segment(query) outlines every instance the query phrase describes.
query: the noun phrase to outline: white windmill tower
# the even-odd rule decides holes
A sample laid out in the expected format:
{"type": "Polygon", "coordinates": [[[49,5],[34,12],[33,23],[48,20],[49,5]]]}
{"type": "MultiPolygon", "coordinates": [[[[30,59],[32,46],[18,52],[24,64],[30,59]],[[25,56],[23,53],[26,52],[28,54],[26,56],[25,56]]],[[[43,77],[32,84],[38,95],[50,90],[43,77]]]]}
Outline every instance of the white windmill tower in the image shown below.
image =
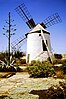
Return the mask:
{"type": "MultiPolygon", "coordinates": [[[[27,63],[29,63],[33,60],[38,60],[43,61],[48,59],[48,57],[51,57],[52,59],[51,47],[50,38],[50,34],[47,30],[43,28],[41,24],[39,24],[35,26],[30,32],[26,34],[27,36],[27,63]]],[[[52,60],[51,59],[51,61],[52,61],[52,60]]]]}
{"type": "MultiPolygon", "coordinates": [[[[29,63],[33,60],[41,60],[39,61],[47,60],[49,58],[52,63],[52,59],[53,55],[51,49],[50,37],[50,33],[46,30],[46,28],[55,24],[59,22],[61,22],[60,15],[59,17],[58,13],[56,13],[51,16],[50,15],[47,19],[46,18],[44,22],[37,24],[36,25],[33,19],[25,6],[24,3],[20,5],[15,9],[17,12],[26,23],[31,30],[26,34],[27,42],[27,48],[26,59],[27,63],[29,63]]],[[[23,39],[22,40],[23,42],[23,39]]]]}

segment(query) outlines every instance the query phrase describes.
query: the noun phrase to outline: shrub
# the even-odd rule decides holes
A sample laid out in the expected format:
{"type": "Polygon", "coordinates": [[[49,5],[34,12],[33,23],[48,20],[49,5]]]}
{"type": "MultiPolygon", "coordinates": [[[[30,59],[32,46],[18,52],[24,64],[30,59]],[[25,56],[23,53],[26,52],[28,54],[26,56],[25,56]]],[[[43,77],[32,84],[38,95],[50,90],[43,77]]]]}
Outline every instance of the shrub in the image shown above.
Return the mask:
{"type": "MultiPolygon", "coordinates": [[[[61,72],[62,70],[65,75],[66,73],[66,59],[61,60],[63,59],[54,59],[53,61],[53,65],[56,64],[61,64],[63,65],[59,67],[55,67],[57,68],[53,67],[57,70],[58,72],[60,68],[61,72]]],[[[61,73],[60,72],[60,74],[61,74],[61,73]]]]}
{"type": "Polygon", "coordinates": [[[44,62],[36,61],[32,61],[30,65],[30,66],[27,67],[28,72],[30,75],[30,77],[48,77],[53,75],[54,73],[55,75],[55,71],[53,67],[52,69],[52,64],[48,61],[42,61],[44,62]]]}
{"type": "Polygon", "coordinates": [[[17,70],[12,66],[0,66],[0,72],[15,72],[17,70]]]}
{"type": "Polygon", "coordinates": [[[30,65],[32,66],[36,64],[36,60],[33,60],[33,62],[32,60],[30,65]]]}
{"type": "Polygon", "coordinates": [[[26,59],[20,59],[20,64],[26,64],[26,59]]]}
{"type": "Polygon", "coordinates": [[[58,59],[62,59],[62,54],[54,54],[55,58],[58,59]]]}
{"type": "Polygon", "coordinates": [[[53,61],[53,65],[56,64],[62,64],[62,60],[60,59],[56,59],[56,57],[53,61]]]}
{"type": "Polygon", "coordinates": [[[54,64],[66,64],[66,59],[58,59],[54,58],[53,63],[54,64]]]}
{"type": "Polygon", "coordinates": [[[64,79],[66,80],[66,75],[64,75],[64,79]]]}
{"type": "Polygon", "coordinates": [[[63,79],[64,78],[63,71],[59,70],[61,71],[57,71],[56,73],[58,79],[59,78],[63,79]]]}
{"type": "Polygon", "coordinates": [[[30,94],[39,95],[39,99],[66,99],[66,83],[60,82],[59,81],[59,86],[52,86],[49,88],[45,90],[46,89],[42,90],[31,90],[30,94]]]}
{"type": "Polygon", "coordinates": [[[0,65],[0,72],[17,72],[21,71],[20,67],[18,65],[14,66],[9,66],[5,65],[7,66],[0,65]]]}
{"type": "Polygon", "coordinates": [[[63,71],[65,75],[66,73],[66,63],[62,63],[64,64],[62,65],[63,67],[63,71]]]}
{"type": "Polygon", "coordinates": [[[66,64],[66,59],[63,59],[62,62],[62,64],[66,64]]]}
{"type": "Polygon", "coordinates": [[[66,99],[66,81],[64,84],[63,82],[59,82],[60,85],[63,91],[64,95],[64,99],[66,99]]]}
{"type": "Polygon", "coordinates": [[[58,86],[55,90],[54,87],[51,87],[46,91],[46,95],[47,99],[64,99],[64,94],[63,90],[59,87],[58,86]]]}

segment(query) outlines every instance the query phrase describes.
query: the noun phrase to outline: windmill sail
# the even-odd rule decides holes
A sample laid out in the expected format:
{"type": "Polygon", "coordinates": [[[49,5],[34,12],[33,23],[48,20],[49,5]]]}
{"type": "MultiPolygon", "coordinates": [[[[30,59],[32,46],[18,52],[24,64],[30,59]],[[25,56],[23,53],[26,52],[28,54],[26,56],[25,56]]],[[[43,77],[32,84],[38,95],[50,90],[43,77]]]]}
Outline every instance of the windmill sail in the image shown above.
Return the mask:
{"type": "MultiPolygon", "coordinates": [[[[29,12],[27,8],[23,2],[21,5],[20,5],[15,9],[16,11],[20,16],[26,23],[27,25],[30,29],[35,27],[36,26],[35,22],[29,12]]],[[[60,22],[62,22],[62,21],[58,13],[56,13],[52,15],[47,18],[42,22],[40,23],[43,27],[44,28],[50,27],[51,26],[60,22]]]]}
{"type": "Polygon", "coordinates": [[[24,3],[20,5],[15,9],[16,11],[20,16],[26,23],[30,29],[35,27],[35,23],[32,17],[26,7],[24,3]]]}
{"type": "Polygon", "coordinates": [[[62,21],[58,13],[56,13],[52,15],[45,19],[44,22],[43,22],[46,27],[46,28],[51,26],[60,22],[62,22],[62,21]]]}
{"type": "Polygon", "coordinates": [[[11,43],[12,52],[14,52],[21,48],[24,43],[25,43],[26,39],[26,37],[21,37],[17,39],[11,43]]]}

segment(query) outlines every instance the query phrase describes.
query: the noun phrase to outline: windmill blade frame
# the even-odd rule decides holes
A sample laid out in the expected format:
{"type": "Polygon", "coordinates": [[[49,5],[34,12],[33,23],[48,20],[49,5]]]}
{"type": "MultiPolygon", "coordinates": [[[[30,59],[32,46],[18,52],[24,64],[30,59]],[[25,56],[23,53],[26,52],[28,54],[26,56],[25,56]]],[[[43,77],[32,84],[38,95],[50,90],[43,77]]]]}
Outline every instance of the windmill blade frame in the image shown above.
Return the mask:
{"type": "Polygon", "coordinates": [[[46,27],[46,28],[58,23],[61,23],[62,21],[58,13],[54,13],[54,14],[45,19],[43,22],[46,27]]]}
{"type": "Polygon", "coordinates": [[[35,23],[27,8],[24,3],[20,5],[15,9],[16,11],[19,15],[26,23],[30,29],[34,27],[35,27],[35,23]]]}
{"type": "Polygon", "coordinates": [[[20,46],[22,45],[23,45],[25,40],[26,40],[26,37],[22,37],[22,39],[20,36],[20,38],[16,40],[11,43],[12,52],[14,52],[22,47],[20,46]],[[20,45],[20,44],[21,44],[21,45],[20,45]]]}

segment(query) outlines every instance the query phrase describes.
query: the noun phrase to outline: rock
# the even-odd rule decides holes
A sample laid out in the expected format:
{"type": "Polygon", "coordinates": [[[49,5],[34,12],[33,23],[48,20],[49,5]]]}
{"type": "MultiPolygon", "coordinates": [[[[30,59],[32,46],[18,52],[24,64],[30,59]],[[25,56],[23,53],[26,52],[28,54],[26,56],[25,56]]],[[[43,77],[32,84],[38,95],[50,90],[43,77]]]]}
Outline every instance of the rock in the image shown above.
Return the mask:
{"type": "Polygon", "coordinates": [[[54,75],[54,78],[57,78],[57,75],[54,75]]]}

